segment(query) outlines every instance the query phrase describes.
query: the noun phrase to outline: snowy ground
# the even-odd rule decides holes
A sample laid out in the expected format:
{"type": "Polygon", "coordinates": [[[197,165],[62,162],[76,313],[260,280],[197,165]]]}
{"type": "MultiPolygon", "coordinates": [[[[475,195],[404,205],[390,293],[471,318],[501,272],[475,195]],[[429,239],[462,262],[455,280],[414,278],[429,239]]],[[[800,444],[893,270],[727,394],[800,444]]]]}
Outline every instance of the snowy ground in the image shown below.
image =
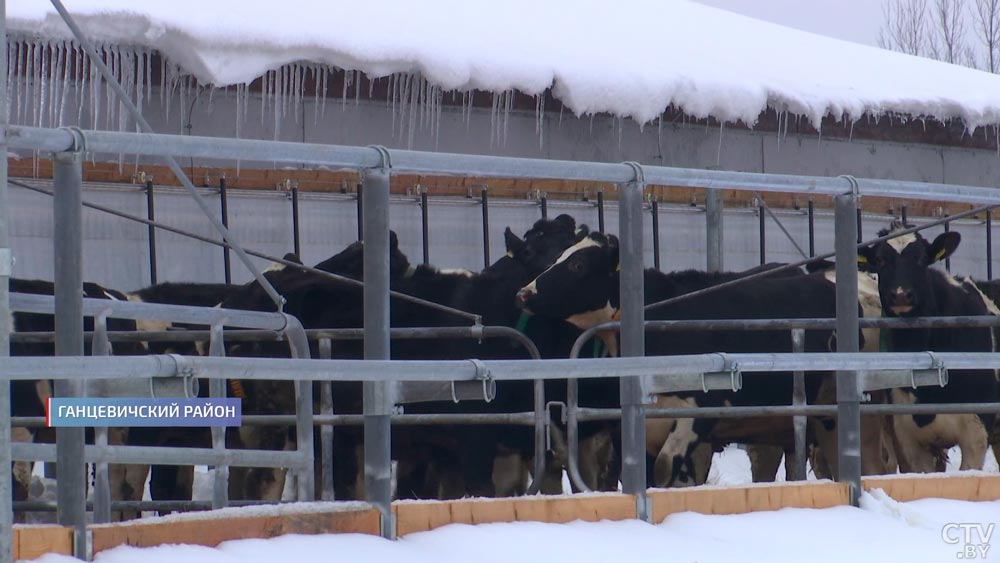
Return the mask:
{"type": "MultiPolygon", "coordinates": [[[[352,534],[304,536],[291,535],[265,540],[241,540],[226,542],[215,548],[184,545],[172,545],[141,549],[125,546],[102,552],[94,559],[98,563],[122,563],[140,561],[144,563],[248,563],[286,561],[299,563],[348,561],[439,562],[587,562],[668,560],[673,563],[690,562],[707,563],[756,562],[779,563],[869,562],[904,561],[908,563],[937,563],[954,560],[967,549],[959,529],[946,527],[950,523],[973,524],[973,549],[980,549],[976,523],[986,531],[1000,523],[1000,501],[978,503],[929,499],[899,504],[878,491],[863,496],[861,508],[793,509],[728,516],[710,516],[693,513],[673,514],[655,525],[634,521],[556,524],[526,523],[483,524],[475,526],[455,524],[427,532],[411,534],[394,542],[368,535],[352,534]],[[948,544],[945,538],[959,538],[958,544],[948,544]]],[[[973,560],[1000,562],[1000,550],[989,549],[973,560]]],[[[73,563],[73,557],[48,555],[37,560],[41,563],[73,563]]],[[[1000,544],[997,533],[985,545],[1000,544]]]]}

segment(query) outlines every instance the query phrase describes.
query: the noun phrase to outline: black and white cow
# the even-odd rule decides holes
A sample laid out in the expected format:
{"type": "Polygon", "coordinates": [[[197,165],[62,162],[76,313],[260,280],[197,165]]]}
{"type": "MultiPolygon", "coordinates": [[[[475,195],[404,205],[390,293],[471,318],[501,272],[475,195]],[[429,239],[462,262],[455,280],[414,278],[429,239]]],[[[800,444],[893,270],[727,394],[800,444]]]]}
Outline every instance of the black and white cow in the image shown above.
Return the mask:
{"type": "MultiPolygon", "coordinates": [[[[11,381],[12,416],[27,416],[34,417],[45,416],[46,400],[53,395],[53,382],[46,380],[35,381],[11,381]]],[[[49,314],[13,313],[12,318],[12,332],[52,332],[56,329],[54,316],[49,314]]],[[[46,280],[10,278],[8,286],[11,293],[43,295],[54,296],[54,283],[46,280]]],[[[13,441],[36,441],[46,443],[55,443],[55,430],[47,428],[12,428],[13,441]]],[[[11,356],[55,356],[55,347],[53,343],[28,343],[18,342],[11,345],[11,356]]],[[[31,481],[31,463],[15,462],[14,500],[27,500],[27,487],[31,481]]],[[[125,301],[126,297],[124,293],[86,281],[81,288],[85,298],[125,301]]],[[[112,345],[112,352],[117,355],[134,355],[143,352],[137,344],[119,342],[112,345]]],[[[121,319],[110,318],[106,321],[108,329],[114,331],[136,330],[135,322],[121,319]]],[[[109,443],[122,443],[120,429],[109,429],[109,443]]],[[[92,317],[85,317],[83,330],[93,332],[94,326],[92,317]]],[[[84,355],[90,355],[92,350],[89,338],[84,342],[84,355]]],[[[93,432],[88,429],[88,440],[93,441],[93,432]]]]}
{"type": "MultiPolygon", "coordinates": [[[[484,325],[518,326],[522,313],[514,306],[514,297],[519,288],[555,260],[563,250],[578,240],[574,219],[564,216],[548,221],[539,221],[523,240],[508,231],[505,236],[509,253],[481,273],[444,271],[424,264],[413,269],[397,267],[390,283],[395,291],[482,315],[484,325]]],[[[505,446],[514,452],[525,449],[518,437],[523,429],[501,430],[492,426],[439,428],[393,427],[394,458],[400,460],[397,482],[397,495],[420,498],[474,494],[490,495],[495,491],[493,472],[498,447],[505,446]]],[[[361,288],[346,286],[306,272],[291,273],[276,286],[287,300],[285,311],[297,317],[308,328],[338,328],[362,326],[361,288]]],[[[447,339],[427,341],[395,340],[391,349],[393,359],[527,358],[527,354],[520,346],[498,340],[447,339]]],[[[360,463],[357,457],[361,428],[337,427],[335,431],[335,476],[338,498],[358,498],[363,496],[358,480],[360,463]]],[[[447,412],[518,411],[531,409],[531,382],[499,384],[496,399],[487,405],[471,403],[440,403],[408,405],[407,412],[443,411],[447,412]]],[[[285,382],[245,382],[248,397],[244,412],[291,413],[294,404],[290,385],[285,382]]],[[[391,299],[391,322],[393,327],[468,325],[467,319],[395,298],[391,299]]],[[[334,411],[343,414],[361,412],[360,384],[343,384],[334,395],[334,411]]],[[[288,354],[287,345],[276,343],[243,343],[230,347],[228,355],[271,356],[288,354]]],[[[274,450],[290,447],[294,437],[287,432],[256,433],[243,443],[274,450]]],[[[239,495],[259,495],[264,488],[277,489],[278,480],[254,473],[239,495]]],[[[357,341],[334,341],[334,358],[362,358],[362,344],[357,341]]],[[[223,306],[252,309],[267,305],[259,292],[223,306]]],[[[532,331],[533,320],[524,329],[532,331]]],[[[559,341],[572,343],[572,337],[559,341]]]]}
{"type": "MultiPolygon", "coordinates": [[[[613,319],[619,308],[618,242],[616,238],[594,233],[561,255],[556,263],[519,292],[518,299],[522,307],[536,314],[564,319],[582,329],[613,319]]],[[[820,273],[788,277],[761,278],[647,311],[647,319],[835,318],[835,286],[820,273]]],[[[667,355],[718,352],[791,352],[791,343],[787,331],[762,330],[758,331],[693,331],[646,334],[646,354],[667,355]]],[[[712,430],[719,422],[711,419],[680,419],[657,454],[654,472],[656,486],[691,484],[697,469],[691,466],[690,453],[701,443],[710,441],[712,430]]],[[[675,395],[691,406],[754,405],[791,404],[792,376],[788,373],[744,374],[744,386],[740,392],[682,393],[675,395]]],[[[668,274],[652,269],[646,269],[644,302],[648,304],[690,292],[691,288],[683,283],[685,277],[698,277],[698,273],[668,274]]],[[[831,351],[833,331],[806,331],[805,351],[831,351]]],[[[807,375],[807,398],[815,398],[820,379],[807,375]]]]}
{"type": "MultiPolygon", "coordinates": [[[[960,244],[961,236],[956,232],[945,232],[929,242],[918,233],[906,234],[859,250],[859,263],[876,274],[883,314],[891,318],[987,315],[998,314],[990,301],[970,279],[959,280],[933,265],[951,256],[960,244]]],[[[930,472],[940,469],[940,451],[958,445],[962,454],[961,469],[981,469],[996,416],[991,414],[901,415],[894,417],[894,429],[901,472],[930,472]]],[[[891,402],[899,404],[917,404],[991,402],[1000,401],[1000,383],[994,370],[950,370],[949,382],[945,387],[931,386],[914,389],[892,389],[891,402]]],[[[895,329],[887,331],[887,351],[988,352],[996,350],[995,331],[987,328],[949,328],[945,329],[895,329]]],[[[906,229],[908,225],[895,222],[889,228],[879,232],[879,236],[906,229]]]]}

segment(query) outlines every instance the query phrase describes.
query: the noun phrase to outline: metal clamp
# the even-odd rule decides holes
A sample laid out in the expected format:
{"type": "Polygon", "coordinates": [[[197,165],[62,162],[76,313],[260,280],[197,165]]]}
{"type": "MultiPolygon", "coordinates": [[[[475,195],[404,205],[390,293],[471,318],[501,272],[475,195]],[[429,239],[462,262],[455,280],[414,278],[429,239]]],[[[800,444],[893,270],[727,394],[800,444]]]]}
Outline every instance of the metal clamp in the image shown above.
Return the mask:
{"type": "Polygon", "coordinates": [[[59,128],[66,131],[74,138],[72,144],[68,151],[69,152],[86,152],[87,148],[87,144],[86,135],[81,128],[74,126],[68,126],[59,128]]]}
{"type": "Polygon", "coordinates": [[[840,175],[838,177],[847,181],[851,190],[844,195],[851,195],[859,198],[861,194],[860,193],[860,187],[857,178],[852,175],[840,175]]]}
{"type": "Polygon", "coordinates": [[[637,183],[643,184],[645,183],[644,176],[644,172],[641,164],[637,162],[633,161],[629,161],[622,163],[627,166],[628,166],[632,169],[634,176],[633,181],[637,183]]]}
{"type": "Polygon", "coordinates": [[[391,158],[390,154],[389,149],[382,145],[369,145],[368,148],[374,149],[379,155],[381,161],[377,168],[380,168],[384,170],[392,168],[391,158]]]}
{"type": "Polygon", "coordinates": [[[929,351],[924,352],[930,357],[931,361],[930,367],[926,369],[919,369],[911,370],[911,385],[914,389],[920,386],[928,386],[936,384],[942,387],[946,386],[949,378],[948,374],[948,370],[943,361],[936,353],[929,351]]]}
{"type": "Polygon", "coordinates": [[[716,353],[723,361],[723,369],[716,372],[708,372],[701,374],[703,392],[707,393],[711,390],[719,390],[736,392],[742,388],[742,373],[737,362],[733,361],[727,353],[716,353]]]}
{"type": "Polygon", "coordinates": [[[488,403],[493,401],[496,396],[496,382],[487,366],[477,359],[470,360],[476,368],[476,372],[475,379],[482,381],[484,401],[488,403]]]}

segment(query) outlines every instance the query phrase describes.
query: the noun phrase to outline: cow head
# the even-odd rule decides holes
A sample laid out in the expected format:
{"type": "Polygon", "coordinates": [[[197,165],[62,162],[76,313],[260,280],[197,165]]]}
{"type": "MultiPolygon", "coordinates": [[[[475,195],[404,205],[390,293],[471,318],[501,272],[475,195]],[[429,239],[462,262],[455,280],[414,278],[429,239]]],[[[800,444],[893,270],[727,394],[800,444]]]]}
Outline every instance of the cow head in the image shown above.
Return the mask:
{"type": "MultiPolygon", "coordinates": [[[[918,233],[911,233],[860,249],[858,258],[861,269],[877,274],[880,301],[885,315],[895,317],[918,316],[932,311],[934,301],[930,269],[931,265],[950,257],[958,247],[961,237],[957,232],[945,232],[929,242],[918,233]]],[[[899,222],[893,222],[890,227],[879,232],[880,237],[912,227],[899,222]]]]}
{"type": "Polygon", "coordinates": [[[618,241],[613,235],[607,236],[600,233],[591,233],[563,252],[552,265],[517,293],[517,303],[522,309],[540,315],[563,319],[581,329],[586,329],[597,324],[611,320],[618,303],[618,280],[619,276],[618,241]]]}
{"type": "Polygon", "coordinates": [[[529,279],[533,278],[550,266],[565,250],[589,234],[589,228],[585,225],[576,226],[575,220],[570,215],[562,214],[551,220],[543,219],[536,221],[532,228],[527,231],[523,239],[514,234],[508,226],[504,233],[507,255],[501,259],[515,262],[523,269],[529,279]]]}
{"type": "MultiPolygon", "coordinates": [[[[351,244],[341,252],[319,263],[315,267],[321,270],[358,279],[363,276],[364,247],[362,240],[351,244]]],[[[399,279],[411,271],[411,266],[406,255],[399,250],[398,243],[398,236],[393,230],[389,232],[390,257],[390,279],[399,279]]]]}

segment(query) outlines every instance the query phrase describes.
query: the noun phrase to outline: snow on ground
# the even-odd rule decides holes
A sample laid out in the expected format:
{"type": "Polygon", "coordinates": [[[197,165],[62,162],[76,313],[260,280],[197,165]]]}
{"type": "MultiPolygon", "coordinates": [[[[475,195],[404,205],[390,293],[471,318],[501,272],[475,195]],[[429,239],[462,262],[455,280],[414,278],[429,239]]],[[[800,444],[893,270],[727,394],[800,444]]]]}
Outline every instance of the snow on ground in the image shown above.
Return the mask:
{"type": "MultiPolygon", "coordinates": [[[[1000,123],[1000,76],[795,30],[685,0],[551,0],[510,0],[501,4],[450,0],[382,0],[377,2],[286,0],[277,3],[263,0],[176,0],[169,2],[136,2],[132,0],[65,0],[65,4],[91,39],[158,50],[202,82],[219,86],[245,84],[280,65],[299,62],[330,65],[380,78],[399,72],[417,74],[439,89],[463,91],[474,88],[500,93],[513,89],[536,96],[551,88],[552,94],[578,115],[605,112],[648,124],[672,104],[693,116],[754,123],[766,106],[808,118],[815,126],[826,113],[856,119],[866,113],[900,112],[943,119],[962,117],[969,128],[1000,123]]],[[[12,0],[6,3],[10,30],[47,40],[70,38],[69,32],[48,1],[12,0]]]]}
{"type": "MultiPolygon", "coordinates": [[[[654,526],[637,521],[556,524],[524,523],[483,524],[475,526],[456,524],[423,533],[411,534],[393,542],[372,536],[353,534],[304,536],[291,535],[265,540],[239,540],[226,542],[215,548],[185,545],[171,545],[148,548],[121,547],[97,554],[96,563],[174,563],[247,563],[289,561],[298,563],[350,561],[436,562],[519,563],[565,561],[574,563],[620,561],[658,561],[712,563],[776,563],[877,562],[938,563],[955,560],[964,549],[964,541],[949,545],[944,538],[961,538],[960,529],[945,527],[950,523],[980,524],[986,530],[1000,522],[1000,501],[980,503],[934,499],[897,503],[878,490],[863,496],[861,508],[793,509],[739,515],[713,516],[690,513],[673,514],[654,526]]],[[[36,560],[42,563],[71,563],[76,559],[50,555],[36,560]]],[[[1000,550],[988,549],[986,555],[973,560],[1000,562],[1000,550]]],[[[993,533],[989,546],[1000,545],[1000,534],[993,533]]],[[[981,543],[973,528],[972,543],[981,543]]]]}

